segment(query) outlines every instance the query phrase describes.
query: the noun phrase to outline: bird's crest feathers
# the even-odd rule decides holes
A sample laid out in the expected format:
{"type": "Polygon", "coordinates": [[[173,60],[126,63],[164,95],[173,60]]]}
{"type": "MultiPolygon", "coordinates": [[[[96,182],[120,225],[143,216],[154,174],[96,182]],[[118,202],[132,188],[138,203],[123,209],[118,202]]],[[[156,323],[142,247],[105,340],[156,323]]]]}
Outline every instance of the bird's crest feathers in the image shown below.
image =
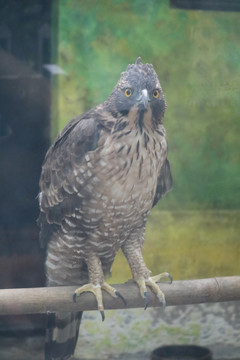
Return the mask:
{"type": "Polygon", "coordinates": [[[136,65],[142,64],[142,60],[141,57],[138,57],[135,64],[136,65]]]}
{"type": "Polygon", "coordinates": [[[135,64],[129,64],[127,67],[126,72],[127,72],[132,69],[141,67],[148,68],[152,70],[153,70],[153,65],[151,64],[146,63],[146,64],[143,63],[141,57],[138,57],[136,60],[135,64]]]}
{"type": "Polygon", "coordinates": [[[154,69],[152,64],[148,64],[148,63],[144,64],[142,61],[141,57],[137,57],[135,64],[129,64],[127,67],[126,71],[125,71],[121,73],[121,77],[117,85],[123,86],[127,85],[128,81],[132,79],[142,78],[148,79],[149,82],[154,83],[157,85],[155,86],[160,88],[160,84],[156,73],[154,69]]]}

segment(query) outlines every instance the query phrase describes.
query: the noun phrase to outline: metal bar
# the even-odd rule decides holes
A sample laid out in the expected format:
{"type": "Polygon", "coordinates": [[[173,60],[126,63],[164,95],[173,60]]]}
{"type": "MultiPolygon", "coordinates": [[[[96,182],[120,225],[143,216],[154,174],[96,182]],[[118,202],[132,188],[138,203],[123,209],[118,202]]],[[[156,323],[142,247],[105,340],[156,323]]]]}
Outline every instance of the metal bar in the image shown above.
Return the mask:
{"type": "MultiPolygon", "coordinates": [[[[72,286],[67,287],[62,287],[35,288],[13,289],[6,289],[0,290],[0,315],[10,315],[31,314],[60,311],[96,310],[96,301],[94,296],[90,293],[81,294],[76,303],[73,302],[73,293],[76,287],[72,286]]],[[[175,281],[171,284],[163,283],[159,283],[160,288],[165,294],[167,306],[219,302],[233,301],[240,300],[240,276],[233,276],[231,277],[220,277],[214,278],[193,280],[175,281]]],[[[103,291],[103,298],[105,310],[110,309],[135,308],[144,307],[144,301],[141,297],[137,286],[133,281],[129,281],[120,285],[113,285],[124,297],[127,302],[126,308],[120,298],[114,298],[103,291]]],[[[155,307],[160,305],[155,295],[149,290],[150,303],[149,307],[155,307]]]]}
{"type": "Polygon", "coordinates": [[[170,0],[170,6],[171,8],[188,10],[195,10],[214,11],[240,11],[240,5],[239,0],[170,0]]]}

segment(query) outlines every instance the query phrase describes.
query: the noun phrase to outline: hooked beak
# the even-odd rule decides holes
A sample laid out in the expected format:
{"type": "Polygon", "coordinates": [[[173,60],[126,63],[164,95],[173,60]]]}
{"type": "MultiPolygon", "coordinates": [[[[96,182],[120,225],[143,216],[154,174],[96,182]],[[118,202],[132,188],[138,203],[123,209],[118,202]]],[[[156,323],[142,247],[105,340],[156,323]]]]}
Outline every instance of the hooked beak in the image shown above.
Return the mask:
{"type": "Polygon", "coordinates": [[[138,100],[138,103],[139,107],[143,107],[144,110],[147,110],[148,106],[148,104],[150,100],[147,89],[143,89],[141,94],[137,100],[138,100]]]}

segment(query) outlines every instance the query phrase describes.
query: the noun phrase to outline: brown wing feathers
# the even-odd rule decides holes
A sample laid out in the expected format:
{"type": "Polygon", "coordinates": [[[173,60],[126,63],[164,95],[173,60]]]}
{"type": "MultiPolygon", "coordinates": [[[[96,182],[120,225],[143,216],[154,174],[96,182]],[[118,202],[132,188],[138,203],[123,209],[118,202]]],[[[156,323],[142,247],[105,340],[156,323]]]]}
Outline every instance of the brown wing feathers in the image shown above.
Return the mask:
{"type": "Polygon", "coordinates": [[[155,197],[153,202],[153,206],[155,206],[161,198],[163,196],[172,189],[173,182],[171,173],[170,166],[168,159],[166,159],[162,167],[160,172],[160,176],[159,176],[156,190],[155,197]]]}
{"type": "Polygon", "coordinates": [[[86,153],[93,150],[97,147],[100,129],[96,121],[91,118],[87,119],[82,119],[74,120],[63,131],[58,137],[47,153],[43,166],[40,181],[40,186],[42,193],[40,196],[40,215],[38,221],[40,228],[40,240],[42,245],[46,245],[49,239],[50,227],[61,223],[64,217],[72,215],[76,207],[80,208],[82,199],[77,194],[81,185],[76,182],[74,175],[74,166],[79,164],[86,153]]]}

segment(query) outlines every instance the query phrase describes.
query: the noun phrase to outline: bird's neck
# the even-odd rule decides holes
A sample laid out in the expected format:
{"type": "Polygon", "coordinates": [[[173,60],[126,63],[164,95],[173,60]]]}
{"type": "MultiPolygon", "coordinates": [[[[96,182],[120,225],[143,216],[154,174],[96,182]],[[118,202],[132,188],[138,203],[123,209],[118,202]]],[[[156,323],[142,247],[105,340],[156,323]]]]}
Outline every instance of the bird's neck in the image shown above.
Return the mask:
{"type": "Polygon", "coordinates": [[[154,130],[156,127],[154,121],[153,123],[152,111],[150,106],[147,110],[140,110],[137,106],[133,106],[129,111],[128,113],[124,114],[120,114],[118,115],[115,123],[114,124],[112,131],[114,133],[121,132],[125,129],[126,131],[130,129],[135,131],[139,131],[140,135],[141,134],[146,130],[154,130]]]}
{"type": "Polygon", "coordinates": [[[137,105],[131,107],[130,110],[118,111],[114,108],[110,108],[107,104],[102,104],[101,111],[101,115],[99,119],[101,125],[108,129],[113,133],[124,130],[126,128],[134,129],[139,130],[141,134],[144,130],[149,129],[155,130],[162,121],[156,121],[153,116],[151,107],[150,106],[145,110],[140,109],[137,105]]]}

